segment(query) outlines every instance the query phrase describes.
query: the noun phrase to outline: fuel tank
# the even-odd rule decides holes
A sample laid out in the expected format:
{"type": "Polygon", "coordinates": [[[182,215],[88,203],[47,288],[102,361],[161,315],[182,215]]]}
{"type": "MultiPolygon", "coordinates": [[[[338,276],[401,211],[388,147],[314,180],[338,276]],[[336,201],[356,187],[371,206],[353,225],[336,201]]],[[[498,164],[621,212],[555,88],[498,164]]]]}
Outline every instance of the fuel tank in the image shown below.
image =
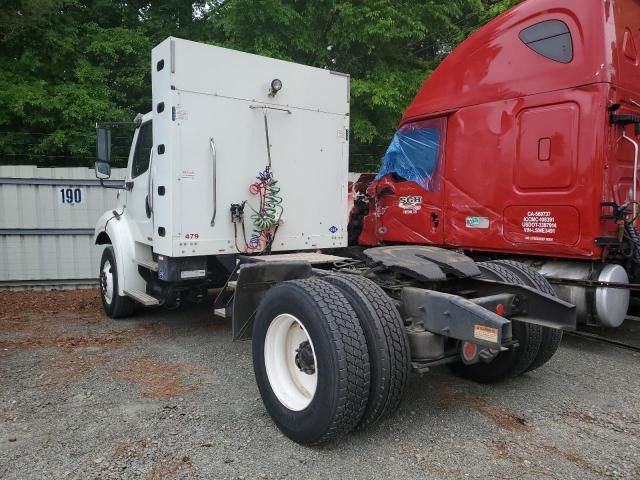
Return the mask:
{"type": "Polygon", "coordinates": [[[590,287],[571,285],[571,281],[592,281],[613,283],[625,285],[630,281],[626,271],[621,265],[583,262],[559,261],[549,261],[544,263],[532,262],[531,266],[538,270],[545,277],[550,280],[558,296],[562,299],[576,306],[578,321],[583,324],[611,327],[618,327],[624,322],[629,305],[630,295],[629,290],[620,288],[590,287]],[[565,280],[566,284],[558,283],[565,280]]]}

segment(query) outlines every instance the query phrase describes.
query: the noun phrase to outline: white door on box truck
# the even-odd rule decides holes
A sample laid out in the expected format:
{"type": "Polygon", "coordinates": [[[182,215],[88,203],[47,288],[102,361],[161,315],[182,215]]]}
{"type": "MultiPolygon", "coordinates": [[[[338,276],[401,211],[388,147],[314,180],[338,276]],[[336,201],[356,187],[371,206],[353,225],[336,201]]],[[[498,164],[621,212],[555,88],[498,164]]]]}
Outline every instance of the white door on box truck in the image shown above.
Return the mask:
{"type": "Polygon", "coordinates": [[[153,153],[152,121],[144,121],[136,131],[134,142],[129,163],[128,181],[131,186],[127,193],[127,207],[132,221],[135,225],[135,241],[151,245],[153,233],[153,219],[150,171],[153,153]]]}

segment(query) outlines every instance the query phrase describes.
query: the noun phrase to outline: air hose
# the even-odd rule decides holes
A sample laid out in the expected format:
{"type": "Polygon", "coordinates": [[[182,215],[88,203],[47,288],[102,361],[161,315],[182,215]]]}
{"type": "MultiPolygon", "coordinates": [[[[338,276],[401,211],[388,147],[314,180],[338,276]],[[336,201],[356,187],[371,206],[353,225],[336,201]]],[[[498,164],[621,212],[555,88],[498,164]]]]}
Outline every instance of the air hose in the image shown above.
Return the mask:
{"type": "Polygon", "coordinates": [[[257,181],[250,185],[249,189],[250,193],[259,197],[259,206],[257,210],[250,206],[253,212],[251,219],[254,227],[249,241],[247,241],[243,221],[242,226],[246,252],[270,253],[283,213],[282,199],[279,195],[281,189],[277,185],[278,181],[274,178],[271,166],[271,157],[268,122],[267,109],[284,111],[291,114],[290,110],[273,107],[251,105],[250,108],[262,108],[264,116],[265,135],[268,163],[264,170],[260,172],[256,178],[257,181]]]}
{"type": "Polygon", "coordinates": [[[256,177],[257,181],[252,184],[249,189],[251,194],[259,196],[259,207],[257,210],[250,206],[253,211],[251,218],[254,228],[250,239],[247,243],[248,249],[254,251],[262,250],[264,242],[264,250],[268,251],[272,245],[283,212],[282,199],[279,195],[280,189],[277,185],[278,181],[274,179],[272,170],[270,166],[266,166],[264,170],[256,177]]]}

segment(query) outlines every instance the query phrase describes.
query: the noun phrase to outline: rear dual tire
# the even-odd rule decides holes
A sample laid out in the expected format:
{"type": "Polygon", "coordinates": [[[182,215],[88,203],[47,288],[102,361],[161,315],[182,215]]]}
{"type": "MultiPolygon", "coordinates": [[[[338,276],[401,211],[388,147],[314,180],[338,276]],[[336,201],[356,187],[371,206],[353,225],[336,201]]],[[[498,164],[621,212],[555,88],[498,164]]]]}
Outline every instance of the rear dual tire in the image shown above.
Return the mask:
{"type": "Polygon", "coordinates": [[[254,370],[259,391],[267,411],[281,431],[297,443],[312,445],[329,441],[352,430],[361,420],[366,410],[370,383],[370,365],[365,337],[354,310],[339,289],[319,279],[307,279],[282,282],[268,290],[259,306],[254,324],[252,345],[254,370]]]}
{"type": "Polygon", "coordinates": [[[323,280],[337,287],[344,295],[355,311],[367,342],[371,374],[370,389],[367,408],[357,428],[365,428],[390,415],[396,411],[404,394],[410,370],[410,356],[407,335],[402,319],[392,300],[375,282],[358,275],[332,275],[323,278],[323,280]]]}
{"type": "MultiPolygon", "coordinates": [[[[561,331],[523,322],[513,321],[512,326],[512,336],[518,342],[518,346],[501,353],[489,363],[480,362],[475,364],[469,365],[459,362],[450,365],[451,369],[457,374],[467,379],[482,383],[493,383],[515,377],[539,367],[548,362],[558,349],[562,336],[561,331]]],[[[478,265],[484,276],[490,279],[502,282],[533,287],[542,292],[555,296],[553,289],[546,280],[537,272],[526,265],[513,261],[503,260],[479,263],[478,265]]]]}
{"type": "Polygon", "coordinates": [[[280,430],[291,439],[301,444],[317,444],[329,441],[354,429],[367,427],[389,415],[397,409],[405,390],[409,372],[409,349],[403,322],[392,300],[372,281],[359,276],[333,275],[327,277],[283,282],[268,290],[258,308],[253,333],[253,361],[257,384],[266,408],[280,430]]]}
{"type": "MultiPolygon", "coordinates": [[[[490,263],[504,266],[509,269],[518,276],[523,281],[525,285],[535,288],[540,291],[555,297],[556,295],[555,291],[546,278],[534,269],[525,264],[511,260],[497,260],[490,263]]],[[[545,327],[539,327],[542,329],[541,336],[541,344],[538,352],[532,364],[528,367],[526,371],[532,371],[547,363],[554,355],[560,346],[563,335],[562,330],[545,327]]]]}

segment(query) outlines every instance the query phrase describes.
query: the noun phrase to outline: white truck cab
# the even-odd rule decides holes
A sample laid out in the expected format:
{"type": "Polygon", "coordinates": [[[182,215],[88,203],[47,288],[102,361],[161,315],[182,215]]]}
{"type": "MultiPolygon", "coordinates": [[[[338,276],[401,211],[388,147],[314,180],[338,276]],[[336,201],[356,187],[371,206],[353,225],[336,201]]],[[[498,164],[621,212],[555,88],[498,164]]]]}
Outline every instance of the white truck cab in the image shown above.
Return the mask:
{"type": "MultiPolygon", "coordinates": [[[[106,311],[114,317],[131,313],[135,301],[144,305],[176,304],[185,293],[220,285],[234,266],[234,256],[343,247],[347,241],[347,209],[349,110],[349,77],[334,72],[169,37],[152,50],[151,68],[153,109],[136,117],[134,137],[128,160],[126,181],[119,195],[119,206],[101,217],[96,227],[96,242],[108,246],[99,271],[106,311]]],[[[109,124],[98,125],[98,178],[109,177],[110,132],[109,124]]]]}

